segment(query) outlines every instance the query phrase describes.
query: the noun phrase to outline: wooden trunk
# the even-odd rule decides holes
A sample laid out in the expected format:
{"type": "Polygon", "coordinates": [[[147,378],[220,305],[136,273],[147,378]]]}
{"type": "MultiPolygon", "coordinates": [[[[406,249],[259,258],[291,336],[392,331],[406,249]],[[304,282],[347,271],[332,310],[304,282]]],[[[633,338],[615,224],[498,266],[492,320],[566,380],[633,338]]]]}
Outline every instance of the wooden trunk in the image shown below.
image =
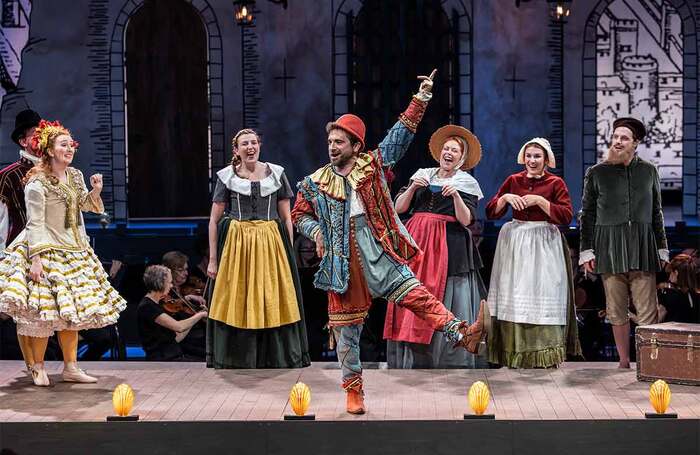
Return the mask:
{"type": "Polygon", "coordinates": [[[700,385],[700,324],[670,322],[637,327],[635,333],[637,360],[637,379],[643,381],[653,381],[659,379],[672,383],[691,385],[700,385]]]}

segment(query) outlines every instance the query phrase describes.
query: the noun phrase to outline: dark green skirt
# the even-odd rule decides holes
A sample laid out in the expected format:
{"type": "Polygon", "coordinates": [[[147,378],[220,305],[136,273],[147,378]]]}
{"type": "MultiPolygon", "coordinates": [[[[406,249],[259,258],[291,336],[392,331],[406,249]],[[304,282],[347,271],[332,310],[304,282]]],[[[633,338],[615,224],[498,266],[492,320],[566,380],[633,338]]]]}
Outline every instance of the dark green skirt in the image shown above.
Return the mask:
{"type": "Polygon", "coordinates": [[[602,274],[609,273],[613,274],[624,273],[634,270],[644,271],[654,273],[661,269],[658,254],[658,248],[653,227],[650,223],[633,222],[619,225],[605,226],[595,226],[594,239],[596,262],[596,273],[602,274]]]}
{"type": "MultiPolygon", "coordinates": [[[[206,358],[207,366],[220,369],[263,368],[297,368],[309,366],[310,362],[300,282],[297,268],[288,234],[279,219],[277,225],[284,244],[294,283],[301,318],[298,322],[270,329],[242,329],[233,327],[221,322],[207,319],[207,341],[206,358]]],[[[218,256],[220,260],[231,218],[223,217],[218,226],[218,256]]],[[[211,293],[207,297],[210,302],[213,283],[209,287],[211,293]]]]}

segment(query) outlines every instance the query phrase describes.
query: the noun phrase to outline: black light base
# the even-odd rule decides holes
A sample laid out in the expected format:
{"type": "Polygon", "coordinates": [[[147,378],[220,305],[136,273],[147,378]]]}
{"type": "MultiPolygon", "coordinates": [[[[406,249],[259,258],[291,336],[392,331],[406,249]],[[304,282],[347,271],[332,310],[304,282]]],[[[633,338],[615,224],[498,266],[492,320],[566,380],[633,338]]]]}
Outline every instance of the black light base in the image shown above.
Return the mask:
{"type": "Polygon", "coordinates": [[[302,421],[315,420],[315,415],[313,414],[309,414],[300,416],[296,415],[284,415],[284,420],[295,421],[302,421]]]}
{"type": "Polygon", "coordinates": [[[645,418],[650,419],[677,419],[679,414],[675,413],[666,413],[662,414],[654,413],[645,413],[645,418]]]}
{"type": "Polygon", "coordinates": [[[138,421],[139,419],[139,415],[130,415],[128,416],[107,416],[106,419],[108,421],[138,421]]]}
{"type": "Polygon", "coordinates": [[[472,414],[464,414],[464,420],[494,420],[496,415],[492,414],[484,414],[480,415],[472,414]]]}

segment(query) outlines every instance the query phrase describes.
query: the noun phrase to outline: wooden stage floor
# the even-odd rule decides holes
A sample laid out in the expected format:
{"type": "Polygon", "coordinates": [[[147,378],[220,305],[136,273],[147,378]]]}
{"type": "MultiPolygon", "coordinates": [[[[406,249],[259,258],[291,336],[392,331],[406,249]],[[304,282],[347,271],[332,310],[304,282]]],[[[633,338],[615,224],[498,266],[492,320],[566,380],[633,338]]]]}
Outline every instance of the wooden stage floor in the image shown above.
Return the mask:
{"type": "MultiPolygon", "coordinates": [[[[117,384],[124,382],[132,386],[136,395],[134,414],[147,421],[202,421],[223,420],[246,421],[279,420],[291,412],[288,403],[288,393],[294,382],[303,381],[311,388],[312,398],[310,410],[318,420],[459,420],[468,409],[466,394],[471,383],[480,380],[487,382],[492,393],[492,401],[487,412],[507,420],[639,419],[652,410],[648,398],[649,383],[636,381],[635,370],[618,370],[614,363],[568,363],[556,370],[390,370],[377,366],[364,370],[366,402],[370,411],[363,416],[352,416],[344,412],[344,395],[339,386],[339,371],[333,363],[316,363],[307,369],[289,370],[212,370],[199,363],[111,362],[82,363],[82,367],[100,379],[97,384],[78,385],[60,382],[60,362],[47,362],[50,378],[56,383],[48,388],[36,388],[22,371],[23,363],[16,361],[0,361],[0,422],[73,421],[102,421],[112,413],[111,392],[117,384]]],[[[677,412],[680,418],[700,418],[700,387],[671,385],[672,397],[670,412],[677,412]]]]}

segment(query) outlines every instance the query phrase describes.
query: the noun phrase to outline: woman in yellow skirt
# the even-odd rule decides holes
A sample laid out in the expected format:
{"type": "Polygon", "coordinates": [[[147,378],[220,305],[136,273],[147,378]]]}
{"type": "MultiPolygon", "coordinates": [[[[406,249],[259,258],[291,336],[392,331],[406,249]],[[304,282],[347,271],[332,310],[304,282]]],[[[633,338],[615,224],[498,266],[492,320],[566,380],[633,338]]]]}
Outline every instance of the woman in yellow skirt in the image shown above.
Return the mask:
{"type": "Polygon", "coordinates": [[[217,368],[291,368],[304,367],[310,364],[301,292],[297,271],[291,248],[292,230],[290,202],[293,193],[282,167],[274,164],[259,162],[260,140],[256,132],[249,128],[238,132],[232,140],[233,158],[231,165],[218,172],[209,225],[210,258],[207,275],[216,278],[210,305],[207,335],[207,366],[217,368]]]}
{"type": "Polygon", "coordinates": [[[41,161],[27,175],[25,194],[27,213],[27,226],[5,251],[6,255],[0,264],[0,311],[11,315],[17,323],[18,334],[27,336],[35,363],[30,369],[34,383],[38,386],[51,385],[43,361],[49,337],[56,331],[64,359],[62,378],[66,382],[95,383],[97,378],[87,375],[77,364],[78,330],[99,328],[116,323],[121,311],[126,308],[126,302],[110,284],[99,260],[89,245],[81,211],[104,213],[104,208],[100,195],[103,186],[101,174],[90,176],[92,190],[88,192],[81,171],[70,166],[78,145],[72,138],[70,132],[59,123],[42,120],[36,130],[32,140],[42,155],[41,161]]]}

